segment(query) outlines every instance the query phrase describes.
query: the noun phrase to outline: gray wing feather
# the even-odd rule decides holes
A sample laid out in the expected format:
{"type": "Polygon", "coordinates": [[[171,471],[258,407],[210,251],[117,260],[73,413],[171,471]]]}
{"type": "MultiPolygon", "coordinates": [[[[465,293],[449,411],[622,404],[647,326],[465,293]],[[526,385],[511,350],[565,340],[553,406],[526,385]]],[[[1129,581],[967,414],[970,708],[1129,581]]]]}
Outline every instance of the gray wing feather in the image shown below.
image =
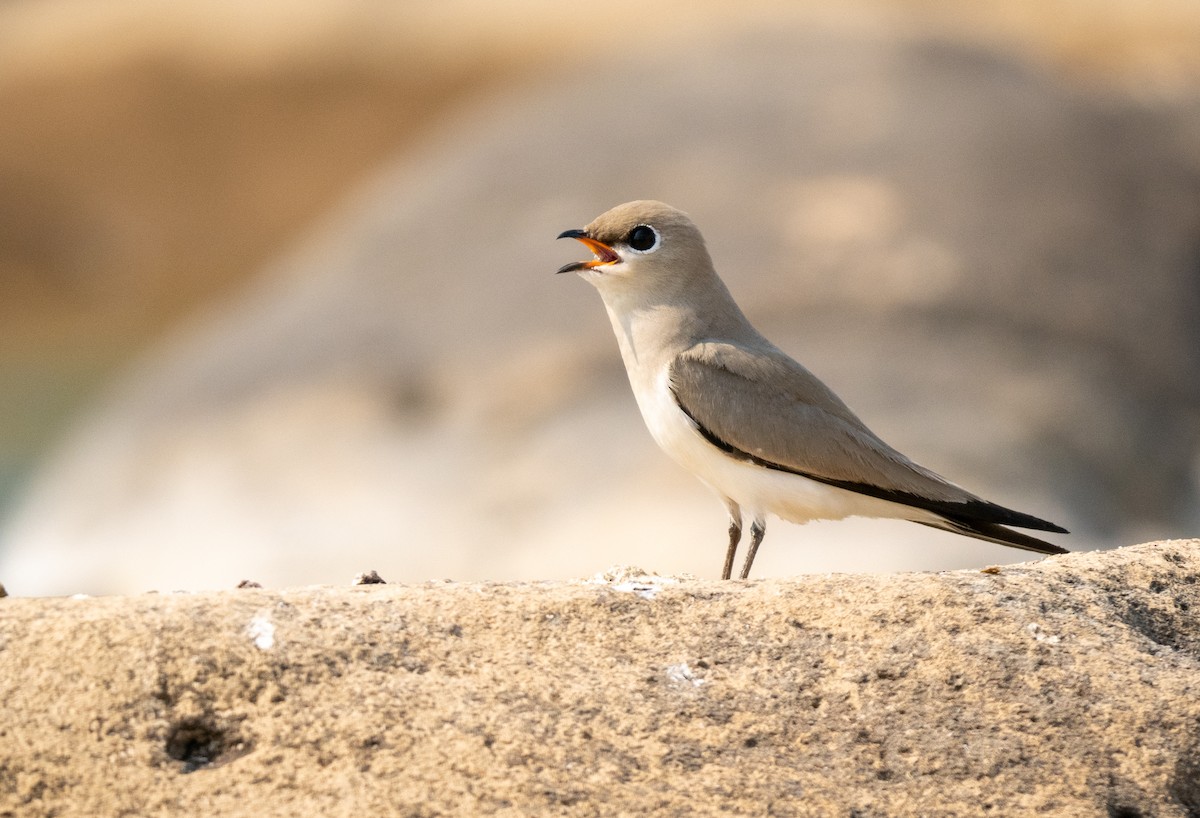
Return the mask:
{"type": "Polygon", "coordinates": [[[707,342],[693,346],[675,359],[670,368],[670,386],[680,406],[696,423],[733,448],[781,468],[832,482],[867,486],[944,502],[970,502],[979,498],[919,466],[881,440],[865,426],[843,402],[812,373],[776,349],[752,351],[730,343],[707,342]]]}
{"type": "Polygon", "coordinates": [[[769,467],[799,474],[835,486],[933,512],[942,517],[942,522],[928,524],[970,536],[1043,553],[1065,553],[1065,549],[1001,527],[1007,525],[1066,533],[1064,528],[1039,518],[985,501],[908,459],[873,434],[833,392],[810,372],[772,346],[752,350],[729,343],[704,342],[689,348],[672,362],[669,372],[671,390],[678,404],[708,440],[732,455],[769,467]]]}

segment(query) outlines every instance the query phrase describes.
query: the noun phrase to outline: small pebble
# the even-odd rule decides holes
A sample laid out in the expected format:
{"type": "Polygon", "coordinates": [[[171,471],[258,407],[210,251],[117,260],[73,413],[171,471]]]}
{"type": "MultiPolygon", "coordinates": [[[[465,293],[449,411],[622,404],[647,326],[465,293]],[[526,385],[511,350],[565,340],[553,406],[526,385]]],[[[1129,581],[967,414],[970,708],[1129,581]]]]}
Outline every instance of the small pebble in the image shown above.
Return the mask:
{"type": "Polygon", "coordinates": [[[353,579],[352,584],[359,585],[386,584],[385,580],[374,570],[359,574],[353,579]]]}

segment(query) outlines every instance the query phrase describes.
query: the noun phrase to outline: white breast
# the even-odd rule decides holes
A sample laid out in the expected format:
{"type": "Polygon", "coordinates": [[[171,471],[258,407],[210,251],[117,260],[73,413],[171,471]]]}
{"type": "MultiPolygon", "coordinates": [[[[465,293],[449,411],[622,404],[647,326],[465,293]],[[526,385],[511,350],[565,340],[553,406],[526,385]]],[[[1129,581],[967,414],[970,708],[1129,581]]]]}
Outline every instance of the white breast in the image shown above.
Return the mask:
{"type": "Polygon", "coordinates": [[[791,473],[762,467],[731,457],[708,442],[679,407],[669,389],[668,371],[665,367],[654,377],[634,384],[635,397],[650,433],[661,448],[678,463],[690,471],[722,497],[731,500],[741,507],[744,516],[750,519],[771,514],[795,523],[859,516],[928,521],[939,519],[931,513],[841,489],[791,473]]]}

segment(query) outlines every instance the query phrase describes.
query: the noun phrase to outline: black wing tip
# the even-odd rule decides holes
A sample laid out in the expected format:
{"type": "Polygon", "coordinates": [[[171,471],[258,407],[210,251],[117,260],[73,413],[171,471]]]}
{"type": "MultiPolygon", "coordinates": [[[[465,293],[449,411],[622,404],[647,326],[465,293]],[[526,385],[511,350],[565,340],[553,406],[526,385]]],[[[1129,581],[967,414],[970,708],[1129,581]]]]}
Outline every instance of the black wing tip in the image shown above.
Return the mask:
{"type": "Polygon", "coordinates": [[[948,522],[947,528],[955,532],[1004,545],[1047,555],[1054,555],[1070,553],[1068,549],[1011,529],[1005,526],[1055,533],[1068,534],[1066,528],[1037,517],[992,503],[980,500],[966,503],[960,511],[956,509],[948,513],[944,506],[935,510],[948,522]]]}
{"type": "Polygon", "coordinates": [[[1011,526],[1019,528],[1057,533],[1068,534],[1068,530],[1056,524],[1029,514],[1017,511],[986,501],[975,501],[964,504],[962,519],[968,522],[976,518],[987,523],[1011,526]]]}
{"type": "Polygon", "coordinates": [[[1059,555],[1071,553],[1068,549],[1004,527],[995,523],[974,521],[968,519],[945,517],[942,522],[921,522],[932,527],[1010,547],[1046,555],[1059,555]]]}
{"type": "MultiPolygon", "coordinates": [[[[1071,553],[1069,549],[1031,537],[1021,536],[1021,543],[1002,541],[999,544],[1047,555],[1061,555],[1071,553]]],[[[1008,534],[1014,534],[1018,532],[1008,532],[1008,534]]]]}

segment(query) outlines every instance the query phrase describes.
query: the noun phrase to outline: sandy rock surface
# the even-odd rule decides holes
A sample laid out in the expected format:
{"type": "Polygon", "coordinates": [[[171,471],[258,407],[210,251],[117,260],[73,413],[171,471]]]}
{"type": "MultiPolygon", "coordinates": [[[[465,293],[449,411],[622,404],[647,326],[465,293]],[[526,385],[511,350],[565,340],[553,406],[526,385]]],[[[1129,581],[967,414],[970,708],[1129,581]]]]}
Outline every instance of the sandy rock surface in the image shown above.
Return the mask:
{"type": "Polygon", "coordinates": [[[0,816],[203,815],[240,816],[722,814],[853,816],[949,815],[1190,816],[1200,815],[1200,540],[1162,542],[987,571],[884,576],[832,575],[736,584],[620,574],[601,581],[568,583],[379,585],[79,599],[5,599],[0,605],[0,816]]]}

